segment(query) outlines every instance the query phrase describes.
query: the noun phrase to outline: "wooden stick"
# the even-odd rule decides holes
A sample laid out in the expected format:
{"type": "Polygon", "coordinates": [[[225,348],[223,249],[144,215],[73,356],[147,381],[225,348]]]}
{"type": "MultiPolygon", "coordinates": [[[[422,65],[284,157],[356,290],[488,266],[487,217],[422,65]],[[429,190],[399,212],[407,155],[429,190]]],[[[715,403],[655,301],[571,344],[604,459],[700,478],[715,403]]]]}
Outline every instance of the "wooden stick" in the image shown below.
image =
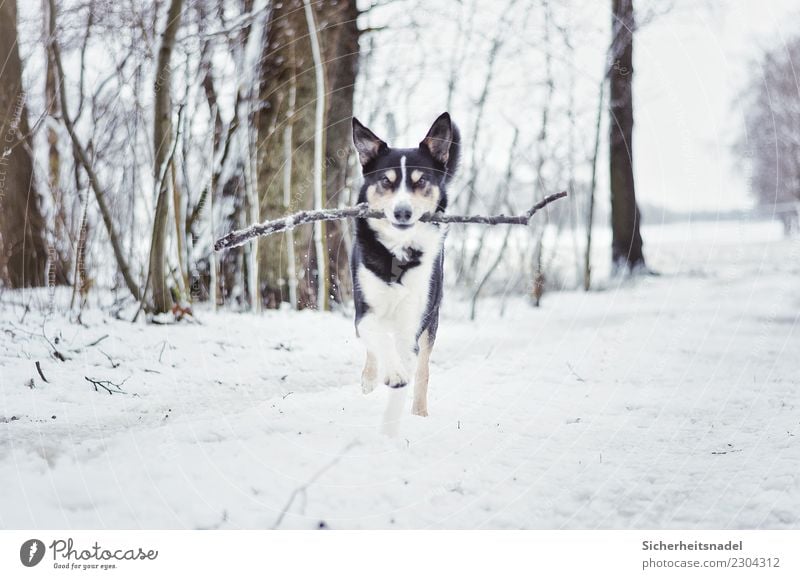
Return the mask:
{"type": "MultiPolygon", "coordinates": [[[[370,210],[366,202],[356,206],[339,209],[330,209],[301,211],[287,217],[255,224],[243,229],[232,232],[217,240],[213,248],[217,251],[237,247],[256,237],[269,235],[286,230],[290,230],[297,226],[320,221],[339,220],[349,218],[359,218],[382,219],[386,217],[383,211],[370,210]]],[[[532,216],[538,211],[550,203],[567,196],[567,191],[547,196],[522,215],[512,216],[501,215],[491,216],[472,215],[468,216],[452,215],[440,213],[426,214],[419,219],[423,222],[442,223],[448,224],[455,223],[466,223],[490,225],[508,224],[517,225],[527,225],[532,216]]]]}

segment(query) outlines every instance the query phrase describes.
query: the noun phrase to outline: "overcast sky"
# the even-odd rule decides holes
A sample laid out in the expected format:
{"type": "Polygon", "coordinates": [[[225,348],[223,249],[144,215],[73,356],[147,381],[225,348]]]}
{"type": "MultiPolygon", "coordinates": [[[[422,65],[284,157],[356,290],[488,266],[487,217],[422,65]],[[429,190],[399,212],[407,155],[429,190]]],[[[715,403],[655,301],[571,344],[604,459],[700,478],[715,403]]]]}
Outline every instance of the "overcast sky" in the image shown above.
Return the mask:
{"type": "Polygon", "coordinates": [[[703,8],[699,2],[690,8],[677,7],[644,28],[637,37],[635,48],[635,83],[636,128],[634,146],[638,196],[640,201],[683,210],[742,208],[752,206],[753,200],[747,188],[746,175],[736,167],[740,163],[731,153],[731,144],[741,130],[742,111],[735,106],[735,99],[745,83],[760,47],[774,46],[797,34],[797,24],[800,20],[800,0],[727,0],[710,2],[703,8]]]}

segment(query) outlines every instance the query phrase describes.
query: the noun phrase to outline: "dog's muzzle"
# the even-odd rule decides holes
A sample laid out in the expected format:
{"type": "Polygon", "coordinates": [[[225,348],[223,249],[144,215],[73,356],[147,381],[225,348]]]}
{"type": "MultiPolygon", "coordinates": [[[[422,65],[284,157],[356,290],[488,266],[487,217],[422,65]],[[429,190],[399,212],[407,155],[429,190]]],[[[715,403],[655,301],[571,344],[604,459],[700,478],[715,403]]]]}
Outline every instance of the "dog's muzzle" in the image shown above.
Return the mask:
{"type": "Polygon", "coordinates": [[[414,223],[411,221],[413,213],[411,206],[403,204],[405,205],[400,205],[394,208],[393,215],[393,219],[391,221],[392,225],[400,229],[406,229],[411,227],[414,223]]]}

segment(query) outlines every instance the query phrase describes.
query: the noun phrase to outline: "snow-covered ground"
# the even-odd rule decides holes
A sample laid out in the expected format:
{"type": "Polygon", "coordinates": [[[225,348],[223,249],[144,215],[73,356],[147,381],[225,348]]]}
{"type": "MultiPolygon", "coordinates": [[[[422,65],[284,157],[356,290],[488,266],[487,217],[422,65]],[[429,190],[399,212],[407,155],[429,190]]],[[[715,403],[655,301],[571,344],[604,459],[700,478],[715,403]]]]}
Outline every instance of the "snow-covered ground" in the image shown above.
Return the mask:
{"type": "Polygon", "coordinates": [[[428,419],[405,414],[398,439],[385,439],[378,431],[388,392],[382,388],[365,398],[358,383],[363,353],[353,334],[351,320],[339,314],[269,312],[262,315],[199,312],[200,324],[148,325],[116,320],[94,307],[83,315],[84,326],[72,324],[59,313],[44,317],[40,295],[27,314],[22,306],[32,295],[6,292],[0,301],[0,528],[592,528],[788,528],[800,526],[800,263],[800,240],[782,240],[778,224],[703,223],[649,228],[645,233],[647,256],[662,275],[620,285],[609,281],[604,291],[548,293],[540,310],[515,297],[500,318],[496,297],[482,304],[477,322],[467,321],[468,306],[451,292],[433,358],[428,419]],[[97,392],[87,378],[121,384],[122,393],[97,392]]]}

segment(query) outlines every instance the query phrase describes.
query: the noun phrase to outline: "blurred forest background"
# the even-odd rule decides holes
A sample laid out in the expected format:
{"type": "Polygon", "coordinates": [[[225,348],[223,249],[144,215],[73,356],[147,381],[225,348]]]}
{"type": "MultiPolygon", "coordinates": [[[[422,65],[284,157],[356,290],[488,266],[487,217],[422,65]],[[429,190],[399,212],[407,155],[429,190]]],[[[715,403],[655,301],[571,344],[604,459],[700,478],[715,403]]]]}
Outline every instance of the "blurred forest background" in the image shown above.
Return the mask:
{"type": "MultiPolygon", "coordinates": [[[[77,319],[94,290],[112,290],[117,312],[135,303],[149,316],[170,312],[180,318],[198,301],[241,309],[288,308],[346,309],[350,301],[349,222],[328,222],[320,239],[307,226],[215,255],[212,241],[230,230],[306,208],[352,205],[360,180],[351,143],[351,119],[354,114],[392,145],[408,146],[419,141],[431,119],[447,109],[461,128],[464,152],[459,177],[450,190],[452,213],[520,213],[544,195],[566,189],[571,196],[551,206],[527,228],[452,227],[448,238],[448,281],[476,310],[481,295],[525,293],[537,306],[545,289],[597,288],[593,267],[625,275],[648,274],[631,154],[636,103],[634,78],[650,61],[634,51],[640,31],[666,17],[717,17],[711,4],[645,1],[459,0],[436,2],[397,0],[303,2],[299,0],[47,0],[28,2],[0,0],[0,274],[3,289],[42,286],[72,288],[70,310],[77,319]],[[598,265],[592,231],[610,227],[612,235],[602,237],[604,261],[598,265]],[[314,171],[321,171],[321,190],[315,190],[314,171]]],[[[783,221],[787,235],[797,231],[800,196],[800,102],[795,64],[800,56],[800,36],[764,47],[749,66],[750,77],[736,97],[747,114],[730,150],[741,159],[756,207],[783,221]]],[[[670,212],[646,211],[643,219],[669,220],[670,212]]]]}

